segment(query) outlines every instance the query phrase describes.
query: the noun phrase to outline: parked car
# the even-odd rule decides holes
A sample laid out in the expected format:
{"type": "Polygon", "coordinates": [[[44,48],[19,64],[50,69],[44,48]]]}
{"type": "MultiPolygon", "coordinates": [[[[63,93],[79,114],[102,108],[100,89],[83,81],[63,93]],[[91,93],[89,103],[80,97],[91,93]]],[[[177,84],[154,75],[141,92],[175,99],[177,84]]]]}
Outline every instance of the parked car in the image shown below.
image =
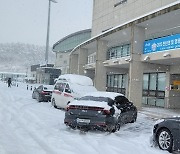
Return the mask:
{"type": "Polygon", "coordinates": [[[67,74],[65,75],[60,75],[58,79],[55,84],[54,89],[52,93],[52,97],[51,100],[52,104],[55,108],[59,108],[66,109],[68,103],[73,100],[79,98],[86,93],[89,92],[97,91],[93,84],[92,80],[88,77],[80,75],[71,74],[67,74]]]}
{"type": "Polygon", "coordinates": [[[52,93],[54,87],[51,85],[40,85],[40,87],[39,85],[37,89],[36,87],[33,91],[32,96],[33,99],[37,99],[38,102],[49,101],[51,101],[51,97],[52,93]]]}
{"type": "Polygon", "coordinates": [[[159,120],[155,123],[153,130],[153,140],[156,146],[157,145],[158,145],[160,149],[170,151],[168,152],[176,151],[180,151],[180,117],[173,117],[171,118],[167,118],[159,120]]]}
{"type": "Polygon", "coordinates": [[[78,100],[75,100],[69,103],[67,109],[65,113],[65,116],[64,123],[72,128],[88,129],[96,129],[103,130],[111,132],[114,132],[120,129],[120,126],[127,123],[132,123],[136,121],[137,117],[137,109],[123,94],[111,92],[94,92],[86,95],[82,97],[78,100]]]}

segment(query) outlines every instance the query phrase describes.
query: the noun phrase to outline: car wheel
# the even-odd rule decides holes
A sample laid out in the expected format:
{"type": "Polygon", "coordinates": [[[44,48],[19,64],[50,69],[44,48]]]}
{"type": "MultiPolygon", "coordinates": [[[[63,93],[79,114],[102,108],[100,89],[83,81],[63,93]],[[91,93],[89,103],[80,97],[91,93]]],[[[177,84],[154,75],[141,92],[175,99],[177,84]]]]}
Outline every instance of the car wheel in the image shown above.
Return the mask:
{"type": "Polygon", "coordinates": [[[137,112],[133,117],[133,119],[129,122],[132,123],[136,122],[137,118],[137,112]]]}
{"type": "Polygon", "coordinates": [[[157,135],[157,142],[159,146],[160,149],[170,151],[168,152],[172,152],[173,142],[173,138],[171,133],[168,129],[164,128],[160,130],[157,135]]]}
{"type": "Polygon", "coordinates": [[[111,131],[113,133],[120,130],[120,124],[119,123],[117,124],[116,125],[111,131]]]}
{"type": "Polygon", "coordinates": [[[54,108],[57,108],[57,106],[55,102],[55,99],[53,97],[51,104],[52,102],[52,106],[54,106],[54,108]]]}
{"type": "Polygon", "coordinates": [[[38,102],[41,102],[42,101],[40,96],[38,94],[37,98],[38,102]]]}
{"type": "Polygon", "coordinates": [[[35,99],[34,93],[32,93],[32,99],[35,99]]]}

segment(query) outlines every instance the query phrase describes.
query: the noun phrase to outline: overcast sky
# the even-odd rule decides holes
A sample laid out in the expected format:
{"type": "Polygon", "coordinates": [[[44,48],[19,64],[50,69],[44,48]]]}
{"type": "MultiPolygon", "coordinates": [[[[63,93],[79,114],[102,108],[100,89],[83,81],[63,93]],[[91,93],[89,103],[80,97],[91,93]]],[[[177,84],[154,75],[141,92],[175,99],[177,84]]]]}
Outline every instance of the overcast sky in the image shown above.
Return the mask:
{"type": "MultiPolygon", "coordinates": [[[[0,43],[14,43],[19,42],[45,46],[46,42],[47,27],[48,9],[48,0],[1,0],[0,7],[0,43]]],[[[52,45],[63,37],[77,31],[85,29],[91,28],[92,20],[92,6],[93,0],[55,0],[59,3],[51,3],[51,13],[50,36],[50,47],[52,45]]]]}

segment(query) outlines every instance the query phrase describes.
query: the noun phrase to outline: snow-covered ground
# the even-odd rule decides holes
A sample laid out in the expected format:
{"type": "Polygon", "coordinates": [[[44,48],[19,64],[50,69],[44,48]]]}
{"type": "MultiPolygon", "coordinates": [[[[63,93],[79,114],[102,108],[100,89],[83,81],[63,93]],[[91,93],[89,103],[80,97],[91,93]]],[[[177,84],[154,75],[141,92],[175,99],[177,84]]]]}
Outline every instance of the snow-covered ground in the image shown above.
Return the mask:
{"type": "Polygon", "coordinates": [[[122,127],[120,131],[115,133],[100,132],[100,131],[81,132],[78,130],[73,130],[65,126],[63,122],[64,118],[64,111],[53,108],[50,103],[39,103],[35,100],[32,99],[31,95],[32,91],[26,89],[26,85],[21,83],[20,82],[19,87],[14,87],[8,88],[6,84],[0,81],[0,154],[110,154],[108,153],[115,154],[168,154],[168,152],[159,150],[158,148],[151,147],[150,140],[151,135],[152,137],[152,130],[154,122],[150,117],[144,115],[139,113],[138,116],[137,122],[132,124],[128,124],[122,127]]]}

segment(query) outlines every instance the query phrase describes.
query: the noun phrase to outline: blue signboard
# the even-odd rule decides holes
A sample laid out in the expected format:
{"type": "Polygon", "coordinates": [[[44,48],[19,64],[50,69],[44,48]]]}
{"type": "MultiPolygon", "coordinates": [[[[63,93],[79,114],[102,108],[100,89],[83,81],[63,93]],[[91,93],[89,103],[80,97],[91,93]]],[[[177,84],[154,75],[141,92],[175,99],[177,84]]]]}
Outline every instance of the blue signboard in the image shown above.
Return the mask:
{"type": "Polygon", "coordinates": [[[168,36],[156,39],[150,40],[144,42],[144,48],[143,53],[145,54],[149,53],[162,51],[176,49],[180,48],[180,34],[176,34],[174,35],[168,36]]]}

